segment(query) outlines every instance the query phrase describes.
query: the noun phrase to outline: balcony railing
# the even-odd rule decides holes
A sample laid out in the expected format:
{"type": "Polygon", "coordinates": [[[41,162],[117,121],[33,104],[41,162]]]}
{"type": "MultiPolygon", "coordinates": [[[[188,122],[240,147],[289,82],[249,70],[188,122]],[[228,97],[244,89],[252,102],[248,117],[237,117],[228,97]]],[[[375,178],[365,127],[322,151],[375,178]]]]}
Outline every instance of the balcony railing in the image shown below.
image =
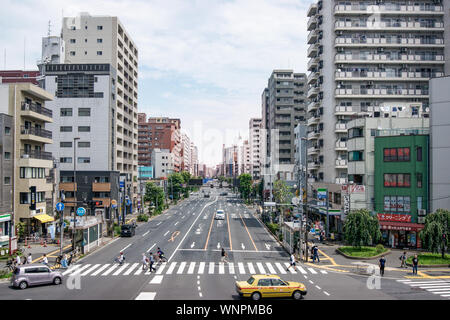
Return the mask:
{"type": "Polygon", "coordinates": [[[384,62],[402,63],[419,62],[444,62],[444,55],[428,55],[406,54],[393,55],[381,54],[369,54],[365,55],[353,54],[337,54],[335,57],[335,62],[339,63],[341,61],[361,61],[377,63],[384,62]]]}
{"type": "Polygon", "coordinates": [[[339,149],[346,149],[347,147],[347,142],[342,141],[338,141],[337,143],[336,141],[336,147],[334,148],[339,149]]]}
{"type": "Polygon", "coordinates": [[[347,131],[347,125],[344,123],[337,123],[336,126],[336,131],[347,131]]]}
{"type": "Polygon", "coordinates": [[[347,160],[337,159],[336,162],[336,167],[346,167],[347,165],[347,160]]]}
{"type": "Polygon", "coordinates": [[[360,95],[379,96],[383,96],[387,95],[392,96],[425,96],[429,94],[429,90],[427,88],[419,89],[409,89],[405,88],[389,89],[373,88],[375,89],[367,89],[353,88],[351,89],[336,89],[336,95],[360,95]]]}
{"type": "Polygon", "coordinates": [[[337,29],[342,28],[380,28],[384,29],[389,28],[394,28],[417,29],[429,29],[444,28],[444,23],[439,21],[428,23],[423,22],[397,21],[363,21],[356,20],[352,21],[336,21],[335,26],[337,29]]]}
{"type": "Polygon", "coordinates": [[[388,73],[384,71],[348,71],[342,72],[336,72],[335,75],[336,78],[349,78],[347,79],[356,78],[362,78],[385,79],[400,79],[398,80],[407,79],[416,79],[431,78],[440,77],[444,75],[442,72],[416,72],[400,71],[393,73],[388,73]]]}
{"type": "Polygon", "coordinates": [[[336,45],[353,44],[357,45],[358,44],[376,45],[383,44],[404,46],[405,45],[444,45],[444,41],[443,38],[427,39],[429,38],[393,38],[395,37],[389,38],[368,38],[362,37],[358,38],[342,37],[338,37],[334,40],[336,45]]]}
{"type": "Polygon", "coordinates": [[[401,14],[408,13],[418,13],[431,12],[442,13],[444,8],[440,5],[427,4],[420,6],[394,4],[376,5],[372,5],[365,3],[363,4],[353,3],[350,5],[335,5],[335,13],[346,13],[346,14],[350,11],[367,11],[369,8],[372,11],[376,10],[376,12],[391,12],[395,13],[397,12],[401,14]]]}
{"type": "Polygon", "coordinates": [[[24,127],[26,126],[21,126],[21,134],[26,135],[33,135],[49,139],[52,139],[52,132],[47,130],[33,127],[29,128],[24,127]]]}
{"type": "Polygon", "coordinates": [[[52,118],[52,110],[46,108],[39,105],[35,103],[30,103],[22,102],[21,109],[23,111],[32,111],[45,116],[52,118]]]}
{"type": "Polygon", "coordinates": [[[22,159],[33,159],[48,160],[52,160],[52,153],[48,152],[41,151],[35,150],[24,150],[22,149],[20,153],[22,159]]]}

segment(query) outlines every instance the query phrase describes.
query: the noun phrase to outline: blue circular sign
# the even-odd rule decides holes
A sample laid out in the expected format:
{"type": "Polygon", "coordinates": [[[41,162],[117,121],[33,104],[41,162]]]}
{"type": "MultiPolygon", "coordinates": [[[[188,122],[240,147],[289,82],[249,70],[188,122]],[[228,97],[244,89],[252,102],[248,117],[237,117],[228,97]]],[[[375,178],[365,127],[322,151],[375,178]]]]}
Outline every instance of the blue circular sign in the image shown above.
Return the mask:
{"type": "Polygon", "coordinates": [[[58,202],[56,205],[57,212],[58,211],[62,211],[64,208],[64,203],[58,202]]]}
{"type": "Polygon", "coordinates": [[[79,207],[77,210],[77,214],[78,216],[82,216],[86,214],[86,209],[82,207],[79,207]]]}

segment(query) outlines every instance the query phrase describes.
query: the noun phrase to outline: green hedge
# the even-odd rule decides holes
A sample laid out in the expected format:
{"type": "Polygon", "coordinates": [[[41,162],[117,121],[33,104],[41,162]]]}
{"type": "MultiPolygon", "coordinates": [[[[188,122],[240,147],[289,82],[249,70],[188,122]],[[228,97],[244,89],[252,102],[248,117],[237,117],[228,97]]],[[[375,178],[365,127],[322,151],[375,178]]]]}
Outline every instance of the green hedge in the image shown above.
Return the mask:
{"type": "Polygon", "coordinates": [[[137,217],[137,221],[140,222],[148,222],[149,216],[145,214],[141,214],[137,217]]]}
{"type": "MultiPolygon", "coordinates": [[[[450,254],[446,254],[443,260],[442,258],[442,254],[440,253],[422,253],[418,255],[419,263],[419,265],[450,265],[450,254]]],[[[408,263],[412,264],[412,260],[413,256],[411,254],[407,259],[407,263],[408,263]]]]}
{"type": "Polygon", "coordinates": [[[387,252],[388,250],[381,246],[382,247],[376,246],[378,247],[368,247],[364,246],[360,247],[354,247],[348,246],[346,247],[340,247],[339,250],[345,254],[349,256],[363,258],[368,258],[376,256],[384,252],[387,252]]]}

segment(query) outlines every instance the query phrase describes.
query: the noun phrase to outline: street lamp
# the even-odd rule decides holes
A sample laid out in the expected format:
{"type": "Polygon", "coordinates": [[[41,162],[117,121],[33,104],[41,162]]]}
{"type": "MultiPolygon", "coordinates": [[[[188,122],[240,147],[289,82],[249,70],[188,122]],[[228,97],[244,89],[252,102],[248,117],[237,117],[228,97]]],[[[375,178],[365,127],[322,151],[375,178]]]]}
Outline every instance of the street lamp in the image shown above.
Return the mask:
{"type": "Polygon", "coordinates": [[[78,203],[77,201],[77,197],[76,178],[76,161],[77,163],[76,154],[76,142],[81,139],[78,137],[77,137],[73,139],[74,141],[74,155],[73,159],[74,167],[74,195],[75,203],[74,216],[74,220],[73,237],[72,250],[75,251],[75,244],[76,224],[76,215],[78,203]]]}

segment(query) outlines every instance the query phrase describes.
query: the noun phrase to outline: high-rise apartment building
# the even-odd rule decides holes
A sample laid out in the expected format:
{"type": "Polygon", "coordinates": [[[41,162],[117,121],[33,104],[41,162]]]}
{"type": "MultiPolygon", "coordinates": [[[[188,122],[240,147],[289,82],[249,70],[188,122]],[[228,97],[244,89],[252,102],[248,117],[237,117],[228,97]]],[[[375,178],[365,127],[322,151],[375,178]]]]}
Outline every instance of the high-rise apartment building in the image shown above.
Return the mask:
{"type": "Polygon", "coordinates": [[[67,17],[63,18],[62,37],[65,47],[65,63],[72,64],[110,64],[116,71],[116,77],[113,84],[115,88],[114,97],[115,103],[113,107],[113,114],[115,130],[114,140],[116,161],[114,170],[120,171],[121,176],[125,178],[125,190],[130,190],[130,197],[135,208],[137,199],[138,144],[138,50],[131,37],[117,17],[103,16],[92,16],[86,13],[82,13],[77,17],[67,17]]]}
{"type": "Polygon", "coordinates": [[[181,145],[182,143],[181,150],[181,157],[182,161],[181,166],[181,170],[184,171],[190,172],[191,170],[191,144],[190,139],[186,133],[181,134],[181,145]]]}
{"type": "Polygon", "coordinates": [[[198,176],[198,167],[199,163],[198,158],[198,147],[193,144],[193,142],[191,142],[190,151],[191,158],[190,160],[191,166],[190,171],[191,175],[196,176],[198,176]]]}
{"type": "Polygon", "coordinates": [[[182,163],[181,152],[181,123],[180,119],[172,119],[164,117],[151,117],[146,121],[146,113],[139,113],[139,137],[138,141],[139,145],[139,165],[146,166],[151,166],[151,155],[153,149],[167,149],[173,154],[174,170],[176,172],[180,172],[182,163]]]}
{"type": "Polygon", "coordinates": [[[308,151],[309,163],[308,167],[312,181],[333,184],[344,184],[348,182],[346,162],[348,158],[347,140],[348,131],[346,122],[359,117],[390,117],[406,105],[413,106],[412,116],[422,115],[427,118],[429,111],[429,91],[428,78],[444,75],[444,8],[441,1],[318,1],[310,6],[307,12],[309,19],[307,25],[309,33],[307,40],[309,46],[307,54],[310,59],[308,63],[308,92],[307,96],[310,101],[307,108],[308,116],[307,120],[309,145],[308,151]]]}
{"type": "Polygon", "coordinates": [[[249,135],[250,157],[250,173],[255,181],[256,180],[260,179],[261,173],[261,168],[260,170],[261,162],[261,154],[262,146],[261,148],[262,139],[261,141],[262,129],[262,118],[251,118],[249,122],[249,135]]]}

